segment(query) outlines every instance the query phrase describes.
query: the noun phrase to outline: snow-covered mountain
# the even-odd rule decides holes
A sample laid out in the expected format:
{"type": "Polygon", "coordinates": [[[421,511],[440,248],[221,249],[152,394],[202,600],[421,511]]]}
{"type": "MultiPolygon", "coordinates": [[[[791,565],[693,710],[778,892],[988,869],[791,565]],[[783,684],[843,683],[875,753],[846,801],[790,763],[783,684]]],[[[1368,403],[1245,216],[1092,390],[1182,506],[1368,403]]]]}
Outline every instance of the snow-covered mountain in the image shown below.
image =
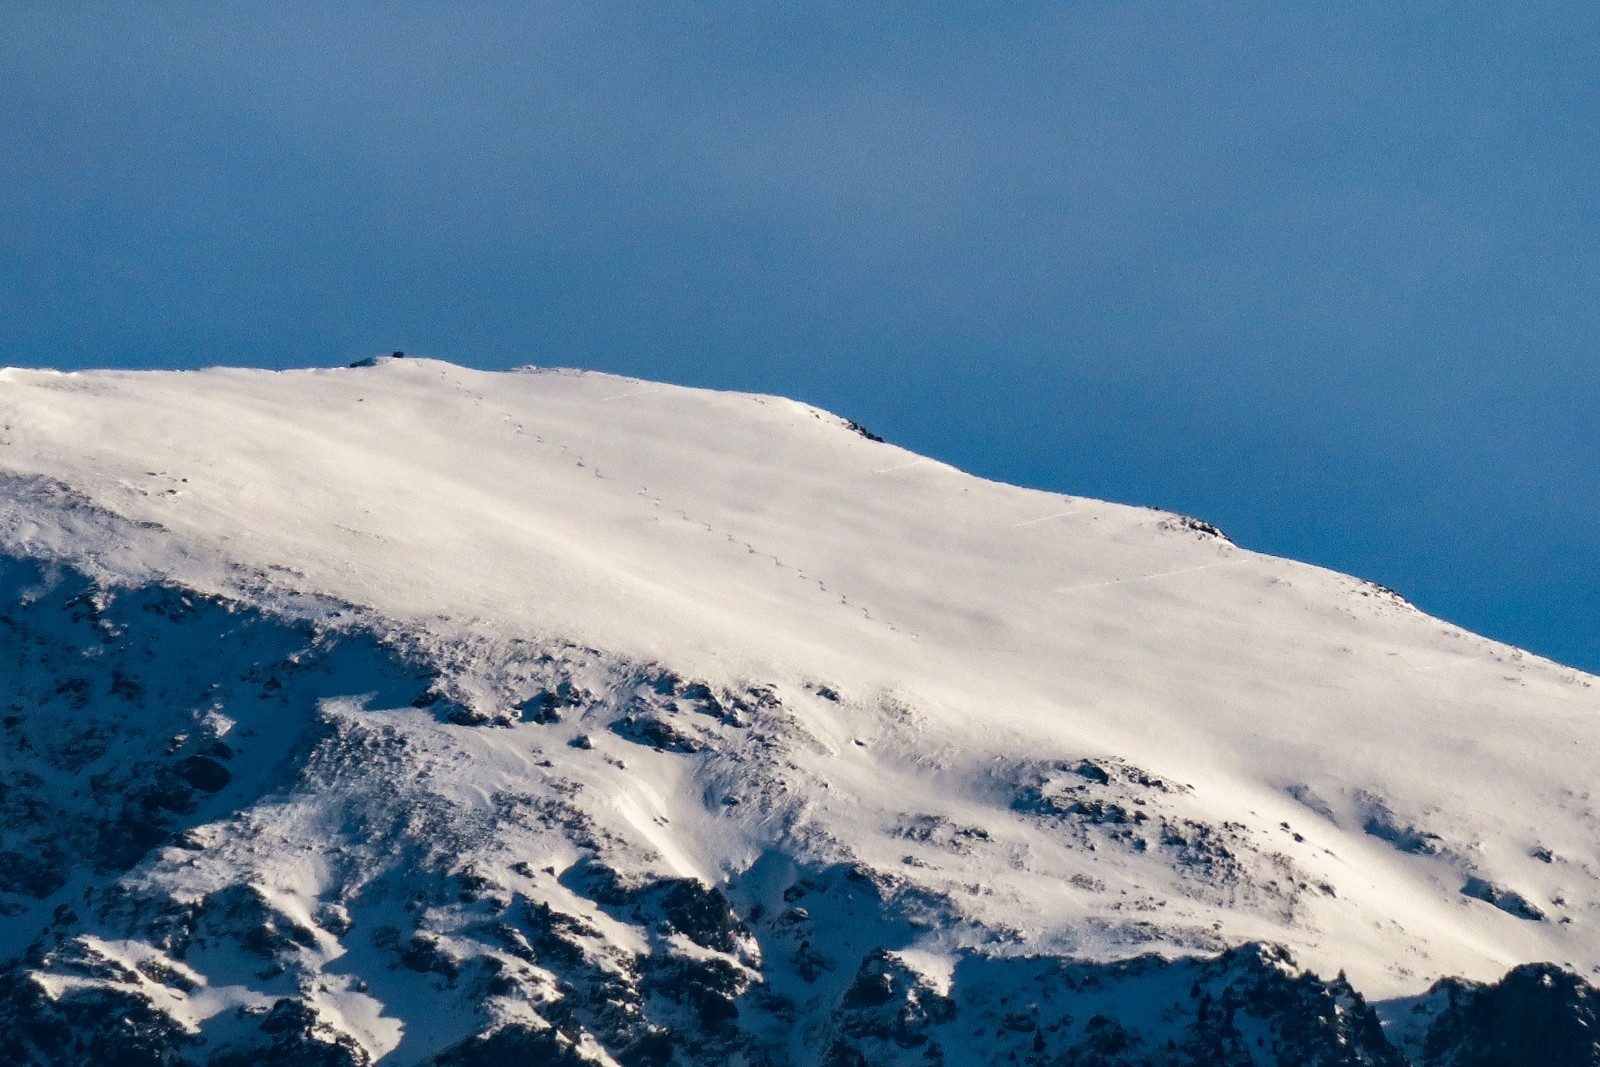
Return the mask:
{"type": "Polygon", "coordinates": [[[384,358],[343,370],[0,374],[0,1038],[0,1061],[21,1064],[1083,1064],[1592,1062],[1600,1001],[1583,979],[1600,967],[1600,827],[1593,794],[1600,708],[1593,678],[1433,619],[1369,582],[1237,548],[1211,526],[1182,516],[994,484],[907,452],[803,403],[561,370],[482,373],[435,361],[384,358]]]}

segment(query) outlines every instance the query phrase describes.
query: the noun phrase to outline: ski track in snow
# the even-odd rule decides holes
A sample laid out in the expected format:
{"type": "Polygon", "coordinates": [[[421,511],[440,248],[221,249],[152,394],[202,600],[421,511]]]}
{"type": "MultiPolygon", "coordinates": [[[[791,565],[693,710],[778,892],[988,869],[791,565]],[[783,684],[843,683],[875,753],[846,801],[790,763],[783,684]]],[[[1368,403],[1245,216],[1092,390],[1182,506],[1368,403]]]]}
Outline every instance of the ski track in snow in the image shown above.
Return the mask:
{"type": "Polygon", "coordinates": [[[1241,564],[1249,561],[1242,559],[1235,559],[1197,566],[1172,570],[1158,573],[1133,576],[1097,582],[1057,587],[1054,592],[1061,593],[1116,586],[1156,580],[1241,564]]]}
{"type": "Polygon", "coordinates": [[[1025,520],[1012,524],[1012,528],[1024,528],[1080,513],[1084,508],[1072,508],[1036,518],[1025,520]]]}

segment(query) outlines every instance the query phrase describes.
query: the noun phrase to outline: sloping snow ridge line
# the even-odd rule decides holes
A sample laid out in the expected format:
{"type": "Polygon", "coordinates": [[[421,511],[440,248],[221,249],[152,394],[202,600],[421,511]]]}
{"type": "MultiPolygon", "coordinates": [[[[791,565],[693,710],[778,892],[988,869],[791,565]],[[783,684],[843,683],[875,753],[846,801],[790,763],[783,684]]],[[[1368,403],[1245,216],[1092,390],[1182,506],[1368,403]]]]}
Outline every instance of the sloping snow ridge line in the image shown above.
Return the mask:
{"type": "Polygon", "coordinates": [[[1600,825],[1593,796],[1600,702],[1592,677],[1447,625],[1365,581],[1237,548],[1208,524],[1162,512],[993,484],[879,441],[834,415],[782,398],[695,390],[563,369],[484,373],[430,360],[382,359],[338,371],[0,372],[0,1063],[23,1065],[522,1064],[1591,1064],[1600,960],[1600,825]]]}

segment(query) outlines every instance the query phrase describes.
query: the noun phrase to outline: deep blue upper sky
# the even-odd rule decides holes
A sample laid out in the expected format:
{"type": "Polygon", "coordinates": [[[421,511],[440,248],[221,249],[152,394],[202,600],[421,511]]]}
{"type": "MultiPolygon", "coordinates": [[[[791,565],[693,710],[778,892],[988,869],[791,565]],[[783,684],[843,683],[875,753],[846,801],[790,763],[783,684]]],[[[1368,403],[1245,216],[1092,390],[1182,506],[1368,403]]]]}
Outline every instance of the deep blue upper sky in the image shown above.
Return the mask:
{"type": "Polygon", "coordinates": [[[897,442],[1000,480],[1181,510],[1213,520],[1245,546],[1322,563],[1391,585],[1431,612],[1591,670],[1600,670],[1600,62],[1600,4],[1549,0],[1447,4],[1137,3],[614,2],[430,4],[38,4],[8,1],[0,18],[0,363],[65,366],[328,365],[395,348],[484,367],[565,363],[693,384],[790,394],[846,414],[897,442]]]}

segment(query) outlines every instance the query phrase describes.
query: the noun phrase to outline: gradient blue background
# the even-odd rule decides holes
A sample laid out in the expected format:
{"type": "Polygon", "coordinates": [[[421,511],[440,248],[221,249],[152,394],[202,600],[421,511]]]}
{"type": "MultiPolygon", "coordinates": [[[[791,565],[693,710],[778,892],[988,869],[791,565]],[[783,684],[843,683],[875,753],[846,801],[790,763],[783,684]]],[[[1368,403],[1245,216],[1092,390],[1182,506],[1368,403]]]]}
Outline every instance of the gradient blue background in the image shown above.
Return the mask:
{"type": "Polygon", "coordinates": [[[851,416],[895,441],[995,479],[1188,511],[1218,523],[1243,545],[1329,565],[1393,586],[1431,612],[1577,665],[1600,670],[1600,362],[1600,4],[1577,2],[1347,3],[605,3],[554,4],[0,4],[0,363],[64,366],[328,365],[395,348],[489,368],[537,361],[796,396],[851,416]]]}

